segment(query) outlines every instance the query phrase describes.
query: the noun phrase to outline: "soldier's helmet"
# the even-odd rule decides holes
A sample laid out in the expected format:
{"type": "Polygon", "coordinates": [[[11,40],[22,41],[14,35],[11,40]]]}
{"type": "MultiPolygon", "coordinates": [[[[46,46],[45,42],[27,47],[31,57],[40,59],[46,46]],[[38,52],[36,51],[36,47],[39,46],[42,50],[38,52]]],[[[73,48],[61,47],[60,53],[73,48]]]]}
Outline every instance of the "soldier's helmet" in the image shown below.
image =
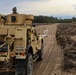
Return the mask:
{"type": "Polygon", "coordinates": [[[19,14],[17,12],[17,8],[15,7],[13,9],[12,8],[13,14],[19,14]]]}

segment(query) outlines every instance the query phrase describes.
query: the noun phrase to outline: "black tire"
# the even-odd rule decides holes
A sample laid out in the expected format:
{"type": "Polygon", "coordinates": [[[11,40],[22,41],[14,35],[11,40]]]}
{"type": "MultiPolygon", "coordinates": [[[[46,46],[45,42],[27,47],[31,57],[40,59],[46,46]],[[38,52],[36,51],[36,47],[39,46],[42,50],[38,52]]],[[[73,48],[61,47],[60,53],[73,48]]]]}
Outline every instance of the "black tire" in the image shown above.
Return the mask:
{"type": "Polygon", "coordinates": [[[17,67],[16,70],[15,75],[32,75],[33,71],[33,61],[32,54],[28,53],[26,59],[21,60],[20,58],[17,62],[17,66],[16,64],[17,67]]]}
{"type": "Polygon", "coordinates": [[[26,61],[25,74],[26,75],[32,75],[33,71],[33,59],[31,54],[29,53],[27,56],[26,61]]]}
{"type": "Polygon", "coordinates": [[[38,51],[38,55],[40,57],[36,60],[41,61],[43,60],[43,45],[41,49],[41,50],[38,51]]]}

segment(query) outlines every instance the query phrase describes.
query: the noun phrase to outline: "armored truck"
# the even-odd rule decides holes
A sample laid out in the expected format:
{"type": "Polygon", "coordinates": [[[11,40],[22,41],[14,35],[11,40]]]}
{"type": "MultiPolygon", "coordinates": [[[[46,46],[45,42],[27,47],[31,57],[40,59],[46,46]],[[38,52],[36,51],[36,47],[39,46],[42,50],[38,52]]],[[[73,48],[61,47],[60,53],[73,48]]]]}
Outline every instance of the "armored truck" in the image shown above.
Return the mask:
{"type": "Polygon", "coordinates": [[[43,40],[42,35],[41,35],[36,32],[35,25],[32,25],[32,20],[33,22],[34,17],[33,15],[19,14],[17,11],[16,7],[15,7],[11,10],[13,10],[13,13],[11,14],[5,15],[1,15],[0,13],[0,72],[10,71],[10,72],[14,71],[15,73],[15,75],[32,75],[33,71],[33,62],[37,61],[35,60],[40,60],[40,62],[43,58],[43,40]]]}

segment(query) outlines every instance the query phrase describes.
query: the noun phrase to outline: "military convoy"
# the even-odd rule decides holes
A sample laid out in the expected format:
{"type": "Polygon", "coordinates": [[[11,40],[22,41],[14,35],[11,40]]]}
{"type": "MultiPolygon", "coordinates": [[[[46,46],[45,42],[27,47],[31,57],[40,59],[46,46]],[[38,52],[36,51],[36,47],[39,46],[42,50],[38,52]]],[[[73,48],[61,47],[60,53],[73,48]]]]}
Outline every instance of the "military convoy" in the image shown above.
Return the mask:
{"type": "Polygon", "coordinates": [[[15,71],[15,75],[32,75],[33,67],[33,62],[37,61],[35,60],[40,60],[40,62],[43,58],[43,40],[42,35],[38,35],[37,31],[36,33],[35,25],[32,25],[32,20],[33,22],[34,17],[33,15],[19,14],[17,12],[16,6],[14,9],[13,7],[13,12],[12,14],[4,15],[0,15],[0,72],[11,71],[15,71]]]}

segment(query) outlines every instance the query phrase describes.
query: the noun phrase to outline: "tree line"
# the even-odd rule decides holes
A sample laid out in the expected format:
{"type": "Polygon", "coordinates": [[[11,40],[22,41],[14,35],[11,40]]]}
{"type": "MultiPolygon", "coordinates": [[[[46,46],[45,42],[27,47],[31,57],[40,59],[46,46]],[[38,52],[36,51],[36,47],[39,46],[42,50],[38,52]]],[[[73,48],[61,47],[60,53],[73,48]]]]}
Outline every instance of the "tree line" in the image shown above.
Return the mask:
{"type": "Polygon", "coordinates": [[[76,18],[74,17],[73,17],[70,19],[64,19],[51,16],[52,17],[47,16],[43,16],[42,15],[38,16],[35,16],[33,23],[69,23],[76,22],[76,18]]]}

